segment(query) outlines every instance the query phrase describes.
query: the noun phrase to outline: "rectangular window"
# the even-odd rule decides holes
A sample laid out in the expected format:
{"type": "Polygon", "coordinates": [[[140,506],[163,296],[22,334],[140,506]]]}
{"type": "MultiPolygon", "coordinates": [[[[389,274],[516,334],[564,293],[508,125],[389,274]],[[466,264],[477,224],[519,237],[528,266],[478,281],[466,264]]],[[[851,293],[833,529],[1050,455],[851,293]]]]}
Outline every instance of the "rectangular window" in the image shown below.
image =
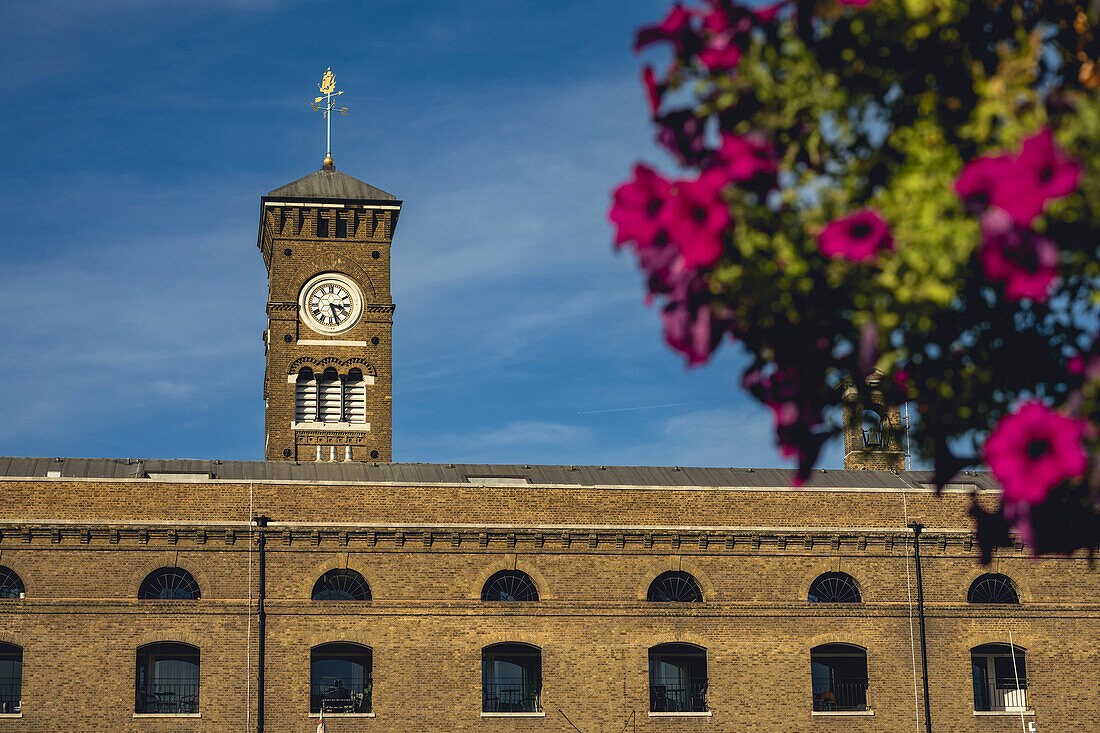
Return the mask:
{"type": "Polygon", "coordinates": [[[1017,712],[1026,710],[1026,692],[1027,684],[1025,651],[1017,647],[1015,648],[1005,644],[987,644],[972,650],[972,668],[975,711],[996,711],[1017,712]]]}

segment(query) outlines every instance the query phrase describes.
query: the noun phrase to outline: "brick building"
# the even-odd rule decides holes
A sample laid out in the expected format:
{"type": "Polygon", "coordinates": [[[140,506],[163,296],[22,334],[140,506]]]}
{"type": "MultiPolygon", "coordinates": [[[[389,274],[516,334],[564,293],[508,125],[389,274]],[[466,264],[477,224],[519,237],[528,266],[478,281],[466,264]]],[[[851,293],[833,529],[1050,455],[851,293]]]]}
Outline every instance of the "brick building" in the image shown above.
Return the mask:
{"type": "Polygon", "coordinates": [[[714,468],[416,464],[391,464],[389,250],[401,205],[394,197],[329,167],[263,197],[259,241],[271,281],[265,386],[267,429],[264,462],[9,458],[0,467],[0,731],[313,731],[322,709],[328,731],[584,731],[923,731],[925,659],[933,731],[1100,731],[1100,582],[1084,557],[1031,559],[1021,548],[999,554],[990,568],[977,565],[967,510],[972,492],[992,502],[998,491],[985,473],[964,474],[937,498],[920,472],[901,472],[896,410],[852,404],[845,470],[816,471],[805,490],[790,489],[790,471],[714,468]],[[911,523],[920,523],[918,566],[911,523]],[[927,654],[920,649],[922,596],[927,654]]]}

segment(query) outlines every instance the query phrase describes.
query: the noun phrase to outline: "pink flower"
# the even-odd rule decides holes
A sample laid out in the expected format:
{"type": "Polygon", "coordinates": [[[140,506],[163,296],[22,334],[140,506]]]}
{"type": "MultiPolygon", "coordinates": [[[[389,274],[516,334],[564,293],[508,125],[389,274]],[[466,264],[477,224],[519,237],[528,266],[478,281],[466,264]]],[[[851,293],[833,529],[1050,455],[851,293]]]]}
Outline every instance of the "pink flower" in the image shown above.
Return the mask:
{"type": "Polygon", "coordinates": [[[643,71],[643,82],[651,113],[655,118],[658,113],[662,98],[666,89],[665,85],[658,83],[655,73],[652,67],[647,65],[643,71]]]}
{"type": "Polygon", "coordinates": [[[1021,502],[1034,505],[1044,501],[1052,488],[1063,481],[1083,476],[1087,467],[1087,455],[1082,444],[1087,425],[1085,421],[1062,416],[1035,399],[1020,405],[1018,409],[1002,418],[986,441],[984,449],[985,459],[994,475],[1003,486],[1005,502],[1021,502]]]}
{"type": "Polygon", "coordinates": [[[670,239],[683,257],[685,266],[691,269],[712,266],[720,257],[724,248],[724,235],[731,222],[728,205],[721,195],[722,189],[727,179],[722,174],[704,172],[696,181],[676,181],[672,186],[669,206],[664,210],[663,221],[670,239]]]}
{"type": "Polygon", "coordinates": [[[893,244],[888,224],[873,209],[865,209],[829,223],[818,236],[818,245],[821,252],[828,257],[844,259],[852,262],[861,263],[874,260],[880,250],[892,250],[893,244]]]}
{"type": "Polygon", "coordinates": [[[726,70],[736,67],[742,55],[742,50],[728,35],[713,37],[707,40],[703,50],[698,53],[698,60],[711,71],[726,70]]]}
{"type": "Polygon", "coordinates": [[[693,309],[687,302],[672,302],[663,310],[661,315],[666,342],[674,349],[685,356],[689,366],[695,366],[706,362],[723,337],[724,331],[715,321],[711,307],[705,304],[693,309]]]}
{"type": "Polygon", "coordinates": [[[662,215],[669,199],[670,184],[655,171],[641,164],[634,166],[634,180],[622,184],[614,191],[613,202],[607,217],[617,228],[615,239],[616,247],[633,240],[640,248],[651,247],[663,234],[662,215]]]}
{"type": "Polygon", "coordinates": [[[758,174],[774,174],[777,169],[775,152],[766,142],[750,137],[743,137],[730,133],[722,133],[722,146],[714,156],[715,164],[724,168],[732,181],[747,181],[752,179],[758,174]]]}
{"type": "Polygon", "coordinates": [[[1025,140],[1019,155],[1013,159],[1011,169],[992,189],[991,203],[1005,210],[1020,226],[1028,226],[1043,210],[1048,200],[1065,196],[1076,190],[1081,174],[1081,166],[1070,158],[1054,143],[1050,128],[1044,128],[1041,132],[1025,140]]]}
{"type": "Polygon", "coordinates": [[[1009,214],[999,208],[992,208],[981,218],[982,242],[978,255],[988,279],[1005,282],[1005,296],[1011,300],[1029,298],[1043,303],[1047,298],[1052,285],[1058,277],[1059,252],[1054,242],[1030,230],[1015,224],[1009,214]]]}
{"type": "Polygon", "coordinates": [[[1065,196],[1076,190],[1081,174],[1081,166],[1070,158],[1055,144],[1049,127],[1024,141],[1018,156],[983,156],[967,163],[956,180],[955,188],[971,213],[980,213],[990,206],[996,206],[1007,212],[1018,225],[1028,227],[1043,211],[1049,200],[1065,196]]]}
{"type": "Polygon", "coordinates": [[[992,200],[994,188],[1012,174],[1010,170],[1012,164],[1010,156],[985,156],[969,161],[963,168],[955,182],[955,189],[966,205],[967,210],[973,214],[979,214],[987,208],[992,200]]]}
{"type": "Polygon", "coordinates": [[[768,6],[758,8],[753,11],[756,18],[760,23],[772,23],[778,16],[779,12],[788,2],[788,0],[780,0],[780,1],[768,6]]]}
{"type": "Polygon", "coordinates": [[[635,53],[655,42],[672,42],[678,54],[683,53],[685,47],[695,35],[690,26],[693,13],[683,7],[681,3],[677,2],[673,5],[668,14],[660,23],[640,28],[637,33],[634,46],[635,53]]]}
{"type": "Polygon", "coordinates": [[[713,0],[711,11],[704,16],[703,27],[704,35],[703,48],[698,54],[699,61],[711,71],[726,70],[736,67],[742,55],[744,46],[749,42],[749,34],[757,22],[757,17],[748,9],[735,4],[730,0],[713,0]]]}

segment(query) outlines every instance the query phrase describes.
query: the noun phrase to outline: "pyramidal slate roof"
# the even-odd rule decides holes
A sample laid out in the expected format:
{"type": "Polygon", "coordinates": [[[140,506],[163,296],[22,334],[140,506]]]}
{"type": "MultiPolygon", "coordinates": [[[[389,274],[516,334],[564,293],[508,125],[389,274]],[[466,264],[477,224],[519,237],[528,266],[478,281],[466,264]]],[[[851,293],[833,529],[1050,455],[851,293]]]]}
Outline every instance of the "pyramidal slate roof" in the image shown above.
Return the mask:
{"type": "Polygon", "coordinates": [[[395,196],[353,177],[326,166],[327,167],[269,192],[267,197],[314,199],[325,199],[387,201],[397,201],[395,196]]]}

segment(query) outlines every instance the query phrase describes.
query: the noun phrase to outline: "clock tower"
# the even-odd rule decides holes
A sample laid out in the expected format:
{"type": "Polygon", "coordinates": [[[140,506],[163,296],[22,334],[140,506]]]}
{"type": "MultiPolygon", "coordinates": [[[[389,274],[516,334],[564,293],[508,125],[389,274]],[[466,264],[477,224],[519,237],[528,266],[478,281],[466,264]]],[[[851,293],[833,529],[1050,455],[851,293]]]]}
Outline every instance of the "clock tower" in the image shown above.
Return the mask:
{"type": "Polygon", "coordinates": [[[402,202],[392,195],[337,170],[328,156],[321,170],[262,196],[258,242],[269,276],[268,327],[264,333],[266,368],[263,392],[266,408],[265,433],[265,459],[295,461],[391,461],[392,407],[391,337],[394,308],[390,292],[390,249],[402,202]]]}

